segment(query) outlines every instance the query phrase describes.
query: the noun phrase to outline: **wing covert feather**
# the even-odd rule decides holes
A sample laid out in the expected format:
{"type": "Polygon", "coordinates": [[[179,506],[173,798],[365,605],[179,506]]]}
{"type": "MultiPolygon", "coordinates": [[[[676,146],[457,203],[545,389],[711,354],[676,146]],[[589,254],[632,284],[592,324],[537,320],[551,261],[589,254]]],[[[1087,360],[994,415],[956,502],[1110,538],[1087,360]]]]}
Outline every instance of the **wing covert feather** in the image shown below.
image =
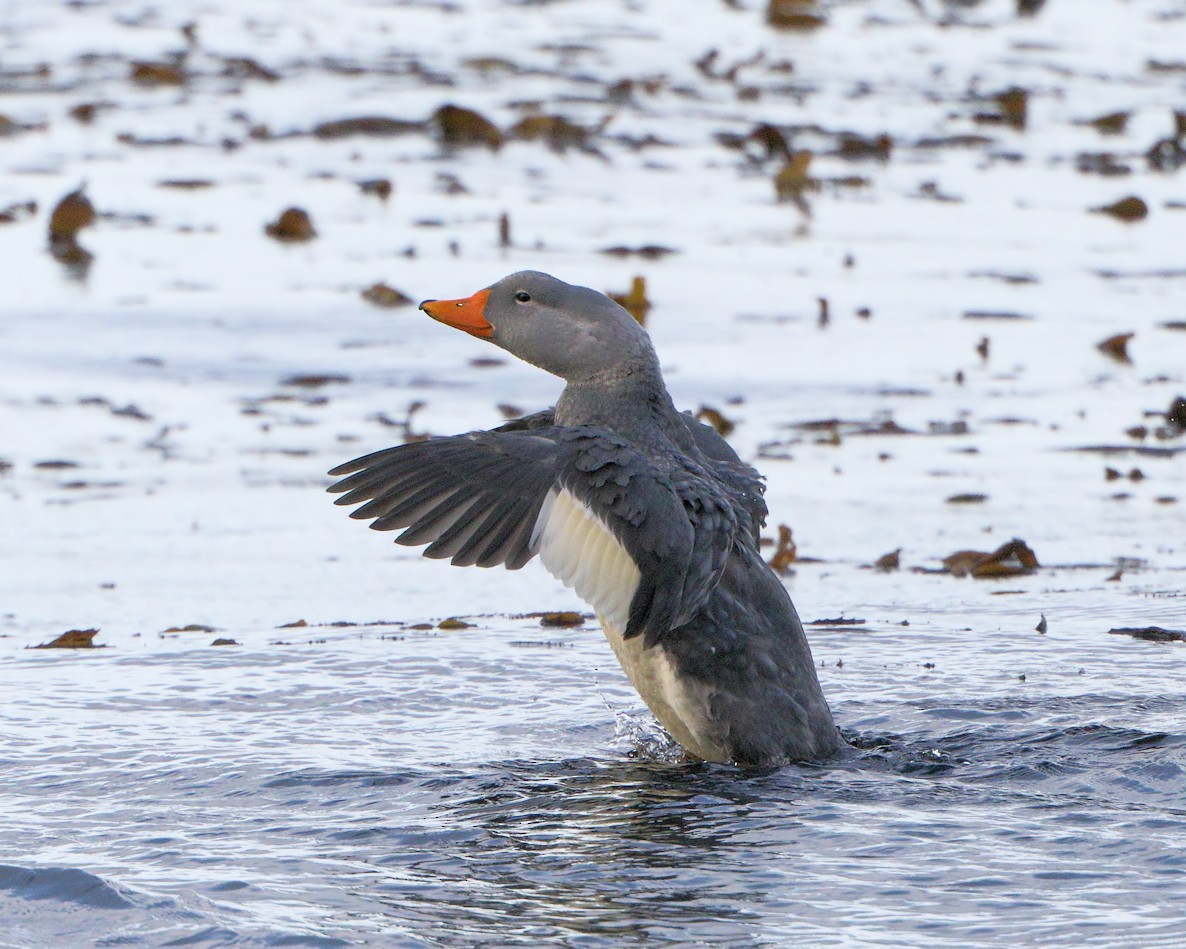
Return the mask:
{"type": "MultiPolygon", "coordinates": [[[[690,620],[704,606],[721,577],[740,525],[748,529],[748,511],[737,512],[728,482],[721,486],[718,467],[728,465],[740,471],[746,467],[729,459],[651,458],[617,435],[598,428],[556,426],[547,412],[493,430],[414,442],[369,454],[334,468],[330,474],[345,476],[328,490],[342,495],[335,503],[360,506],[350,514],[381,530],[404,528],[396,542],[409,546],[428,545],[423,554],[461,565],[521,567],[540,550],[542,528],[555,512],[552,503],[558,491],[567,491],[608,530],[638,570],[639,578],[629,603],[625,637],[642,635],[649,646],[690,620]]],[[[604,602],[617,603],[614,582],[627,576],[604,561],[606,546],[590,534],[586,548],[557,550],[557,567],[566,583],[580,576],[583,590],[604,602]]],[[[576,523],[552,525],[559,531],[575,528],[576,523]]]]}

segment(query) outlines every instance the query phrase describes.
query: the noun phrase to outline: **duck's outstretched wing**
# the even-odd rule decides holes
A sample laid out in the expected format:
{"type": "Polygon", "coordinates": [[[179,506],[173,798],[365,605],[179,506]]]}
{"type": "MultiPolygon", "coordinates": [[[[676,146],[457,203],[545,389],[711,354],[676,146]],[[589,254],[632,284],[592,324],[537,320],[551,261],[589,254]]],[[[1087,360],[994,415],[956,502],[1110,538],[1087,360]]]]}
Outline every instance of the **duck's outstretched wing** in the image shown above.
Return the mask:
{"type": "Polygon", "coordinates": [[[549,434],[476,432],[464,435],[413,442],[360,457],[330,470],[330,476],[348,475],[328,489],[343,495],[334,503],[347,506],[365,502],[349,516],[374,522],[369,526],[377,530],[405,529],[395,540],[405,546],[429,545],[422,553],[429,558],[450,558],[455,565],[492,567],[504,563],[508,569],[519,569],[536,554],[531,544],[533,528],[546,495],[555,482],[559,445],[549,434]]]}
{"type": "Polygon", "coordinates": [[[642,635],[648,646],[690,619],[703,606],[720,578],[739,524],[729,500],[712,481],[681,465],[665,471],[619,437],[595,428],[550,426],[545,423],[415,442],[367,455],[333,469],[329,474],[346,476],[328,490],[342,494],[336,504],[362,504],[351,517],[372,520],[373,529],[404,529],[395,541],[408,546],[427,544],[425,556],[452,559],[453,564],[519,568],[538,553],[547,568],[629,636],[642,635]]]}

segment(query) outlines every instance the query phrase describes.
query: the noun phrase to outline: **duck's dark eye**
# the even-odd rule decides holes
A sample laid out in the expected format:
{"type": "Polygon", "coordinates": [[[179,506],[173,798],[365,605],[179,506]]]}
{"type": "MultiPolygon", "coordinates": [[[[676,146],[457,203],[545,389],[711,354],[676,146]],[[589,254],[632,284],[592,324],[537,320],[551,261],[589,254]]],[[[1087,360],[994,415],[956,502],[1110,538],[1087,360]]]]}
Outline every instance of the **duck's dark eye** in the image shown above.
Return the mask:
{"type": "Polygon", "coordinates": [[[523,303],[531,301],[531,295],[524,291],[519,291],[514,294],[514,300],[523,303]]]}

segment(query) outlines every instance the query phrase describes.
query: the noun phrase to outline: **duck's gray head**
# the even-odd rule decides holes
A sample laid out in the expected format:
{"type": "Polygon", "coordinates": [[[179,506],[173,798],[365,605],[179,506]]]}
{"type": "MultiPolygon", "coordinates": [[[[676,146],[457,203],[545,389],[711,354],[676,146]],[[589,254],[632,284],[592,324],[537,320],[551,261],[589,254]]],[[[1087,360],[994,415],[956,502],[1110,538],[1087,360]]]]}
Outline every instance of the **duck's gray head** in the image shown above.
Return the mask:
{"type": "Polygon", "coordinates": [[[572,285],[538,271],[522,271],[506,277],[467,298],[455,300],[426,300],[419,307],[434,319],[491,342],[527,362],[574,383],[614,368],[626,369],[636,363],[654,366],[655,358],[648,335],[629,313],[597,290],[572,285]]]}

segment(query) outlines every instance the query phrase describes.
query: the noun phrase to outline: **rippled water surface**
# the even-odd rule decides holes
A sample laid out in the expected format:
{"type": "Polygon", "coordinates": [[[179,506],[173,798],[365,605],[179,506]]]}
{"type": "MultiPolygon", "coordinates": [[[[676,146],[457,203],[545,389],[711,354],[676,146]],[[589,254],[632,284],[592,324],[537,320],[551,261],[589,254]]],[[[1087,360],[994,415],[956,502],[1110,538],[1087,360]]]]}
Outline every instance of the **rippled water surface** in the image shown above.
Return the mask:
{"type": "Polygon", "coordinates": [[[805,3],[815,28],[775,29],[762,3],[558,2],[137,4],[0,3],[0,947],[154,945],[1181,945],[1186,937],[1186,645],[1186,437],[1171,408],[1186,392],[1186,13],[1172,0],[805,3]],[[684,762],[628,686],[596,626],[543,628],[536,613],[582,606],[534,563],[518,573],[452,569],[352,523],[323,492],[328,467],[416,432],[459,433],[550,404],[558,382],[404,308],[374,308],[359,292],[380,280],[413,298],[461,296],[523,267],[614,292],[646,277],[650,328],[678,405],[713,407],[736,424],[729,440],[767,476],[771,523],[791,526],[800,557],[786,579],[809,628],[822,682],[853,751],[839,761],[758,775],[684,762]],[[990,550],[1017,536],[1038,556],[1036,572],[989,581],[950,575],[942,561],[957,550],[990,550]],[[47,249],[49,211],[82,182],[98,214],[72,254],[47,249]],[[478,111],[497,130],[471,146],[433,117],[447,103],[478,111]],[[263,229],[290,205],[310,213],[316,239],[282,245],[263,229]],[[31,650],[70,629],[97,629],[93,649],[31,650]],[[1145,216],[1126,222],[1095,209],[1140,197],[1145,216]],[[571,125],[534,139],[525,118],[559,115],[571,125]],[[1126,360],[1096,346],[1128,332],[1126,360]],[[393,186],[385,201],[358,183],[381,177],[393,186]],[[380,118],[339,135],[323,123],[380,118]],[[872,569],[879,557],[900,549],[898,570],[872,569]],[[1154,627],[1166,642],[1111,632],[1154,627]],[[651,246],[673,254],[605,254],[651,246]]]}

